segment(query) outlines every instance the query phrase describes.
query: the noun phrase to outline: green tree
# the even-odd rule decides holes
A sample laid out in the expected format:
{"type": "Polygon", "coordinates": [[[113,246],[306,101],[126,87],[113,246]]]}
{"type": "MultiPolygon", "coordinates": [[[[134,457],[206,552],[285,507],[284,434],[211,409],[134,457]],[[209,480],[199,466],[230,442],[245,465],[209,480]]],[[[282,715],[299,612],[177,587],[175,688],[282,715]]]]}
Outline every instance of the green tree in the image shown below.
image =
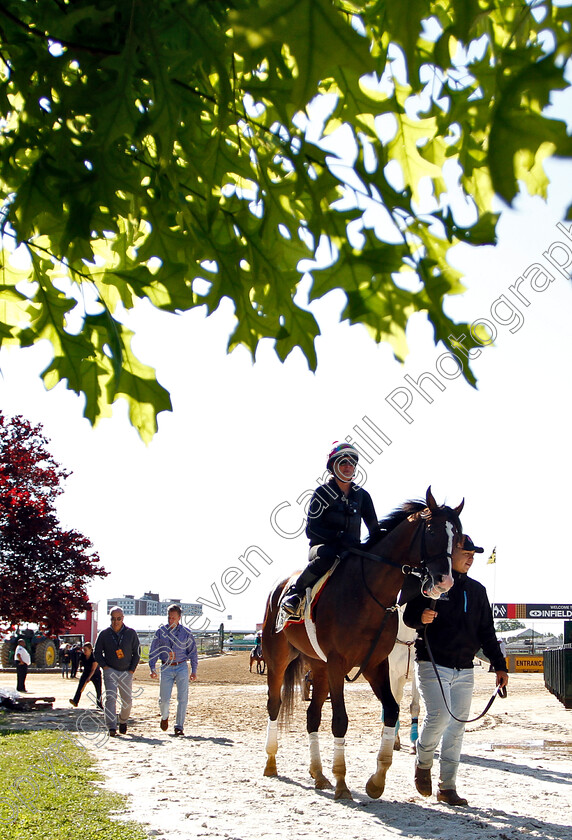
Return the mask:
{"type": "Polygon", "coordinates": [[[459,276],[446,257],[459,241],[474,246],[495,242],[495,194],[510,204],[521,189],[544,197],[548,183],[542,164],[547,155],[571,156],[572,146],[565,124],[545,113],[554,93],[567,87],[565,71],[572,43],[570,4],[538,0],[408,0],[230,0],[7,0],[0,5],[0,178],[2,226],[0,342],[25,347],[46,338],[53,345],[53,359],[42,375],[48,389],[65,379],[69,388],[85,395],[85,415],[95,423],[119,396],[129,400],[131,420],[146,440],[154,433],[157,412],[171,408],[169,397],[150,369],[135,358],[124,316],[141,298],[170,313],[204,305],[210,315],[225,297],[233,302],[237,322],[227,348],[245,344],[254,355],[260,338],[271,338],[281,360],[298,346],[315,369],[318,325],[306,304],[341,288],[348,301],[341,318],[365,325],[376,341],[390,341],[397,359],[405,357],[405,328],[412,313],[426,312],[436,339],[450,348],[467,325],[454,324],[443,311],[444,296],[463,291],[459,276]],[[313,267],[308,301],[297,298],[303,262],[313,267]],[[316,263],[318,246],[330,259],[316,263]]]}
{"type": "Polygon", "coordinates": [[[515,619],[504,619],[495,621],[495,626],[496,632],[505,632],[520,629],[525,629],[525,625],[519,621],[515,619]]]}

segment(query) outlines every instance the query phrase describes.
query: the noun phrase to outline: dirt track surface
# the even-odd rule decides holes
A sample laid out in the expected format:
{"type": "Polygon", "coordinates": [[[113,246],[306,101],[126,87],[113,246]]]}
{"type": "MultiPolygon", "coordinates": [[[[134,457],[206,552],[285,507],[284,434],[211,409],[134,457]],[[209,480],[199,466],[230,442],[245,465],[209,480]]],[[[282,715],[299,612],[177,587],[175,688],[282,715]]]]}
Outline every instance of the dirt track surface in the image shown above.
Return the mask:
{"type": "MultiPolygon", "coordinates": [[[[173,738],[172,718],[169,732],[159,730],[158,685],[148,677],[147,666],[139,666],[134,687],[136,695],[128,735],[110,740],[85,693],[77,710],[68,704],[77,683],[57,675],[30,674],[27,689],[56,697],[55,710],[9,714],[1,726],[15,728],[61,727],[96,756],[109,788],[131,796],[125,816],[148,825],[149,835],[181,840],[200,837],[233,840],[291,839],[299,835],[338,840],[343,837],[365,840],[404,836],[416,840],[515,840],[523,835],[546,840],[572,840],[572,711],[568,711],[545,689],[542,674],[512,674],[507,700],[496,700],[488,716],[467,726],[458,783],[459,791],[469,799],[469,809],[454,809],[418,795],[412,783],[413,759],[407,748],[409,690],[401,710],[405,749],[395,755],[382,799],[372,801],[365,793],[365,782],[373,770],[380,737],[379,704],[363,680],[347,687],[346,696],[350,724],[346,740],[347,781],[354,797],[353,802],[335,802],[332,791],[315,791],[309,774],[305,713],[307,705],[300,698],[290,727],[280,735],[277,778],[264,778],[266,714],[266,678],[248,670],[247,651],[199,661],[199,682],[191,684],[184,738],[173,738]]],[[[472,714],[479,714],[493,691],[493,675],[478,667],[472,714]]],[[[332,745],[329,701],[325,707],[320,739],[325,773],[331,778],[332,745]]],[[[0,673],[0,686],[14,686],[15,675],[0,673]]]]}

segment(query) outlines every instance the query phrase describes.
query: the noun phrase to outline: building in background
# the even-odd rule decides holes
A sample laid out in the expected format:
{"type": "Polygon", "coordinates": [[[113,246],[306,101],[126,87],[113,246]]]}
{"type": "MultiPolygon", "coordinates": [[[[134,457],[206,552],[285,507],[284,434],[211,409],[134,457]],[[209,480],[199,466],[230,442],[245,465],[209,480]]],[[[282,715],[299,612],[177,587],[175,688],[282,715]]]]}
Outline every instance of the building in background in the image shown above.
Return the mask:
{"type": "Polygon", "coordinates": [[[136,598],[132,595],[126,595],[107,599],[107,612],[114,608],[121,608],[126,616],[166,616],[169,604],[175,603],[179,604],[185,616],[198,616],[202,615],[202,604],[185,602],[177,598],[166,599],[160,600],[158,593],[147,592],[140,598],[136,598]]]}
{"type": "Polygon", "coordinates": [[[90,602],[87,606],[85,611],[78,614],[70,625],[66,629],[65,634],[82,634],[85,640],[95,644],[98,633],[98,611],[97,604],[90,602]]]}

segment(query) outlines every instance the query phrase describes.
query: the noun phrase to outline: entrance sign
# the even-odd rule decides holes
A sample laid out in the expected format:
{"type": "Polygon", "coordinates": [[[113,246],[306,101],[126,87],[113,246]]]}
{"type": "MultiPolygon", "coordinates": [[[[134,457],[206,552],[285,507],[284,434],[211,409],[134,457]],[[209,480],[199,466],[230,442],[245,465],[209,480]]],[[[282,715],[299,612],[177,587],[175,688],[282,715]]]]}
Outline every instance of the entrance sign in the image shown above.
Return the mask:
{"type": "Polygon", "coordinates": [[[547,604],[500,604],[494,603],[492,607],[493,619],[527,619],[531,620],[544,619],[572,619],[572,604],[561,605],[547,604]]]}
{"type": "Polygon", "coordinates": [[[511,672],[543,672],[543,655],[537,655],[526,656],[520,655],[512,655],[509,657],[512,665],[511,672]]]}

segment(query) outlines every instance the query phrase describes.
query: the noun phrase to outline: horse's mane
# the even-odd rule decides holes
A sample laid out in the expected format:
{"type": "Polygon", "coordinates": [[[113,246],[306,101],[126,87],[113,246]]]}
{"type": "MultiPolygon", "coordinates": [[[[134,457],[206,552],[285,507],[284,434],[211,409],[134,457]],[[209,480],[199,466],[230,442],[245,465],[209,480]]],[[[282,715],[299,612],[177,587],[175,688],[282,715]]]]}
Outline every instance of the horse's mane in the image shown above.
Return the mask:
{"type": "Polygon", "coordinates": [[[424,500],[408,500],[394,510],[386,517],[379,522],[380,529],[390,532],[411,515],[427,508],[427,502],[424,500]]]}
{"type": "MultiPolygon", "coordinates": [[[[411,515],[427,508],[427,504],[425,500],[408,500],[394,510],[383,519],[379,521],[379,526],[382,531],[389,533],[411,515]]],[[[378,542],[380,538],[379,534],[375,534],[366,540],[363,547],[366,550],[378,542]]]]}

